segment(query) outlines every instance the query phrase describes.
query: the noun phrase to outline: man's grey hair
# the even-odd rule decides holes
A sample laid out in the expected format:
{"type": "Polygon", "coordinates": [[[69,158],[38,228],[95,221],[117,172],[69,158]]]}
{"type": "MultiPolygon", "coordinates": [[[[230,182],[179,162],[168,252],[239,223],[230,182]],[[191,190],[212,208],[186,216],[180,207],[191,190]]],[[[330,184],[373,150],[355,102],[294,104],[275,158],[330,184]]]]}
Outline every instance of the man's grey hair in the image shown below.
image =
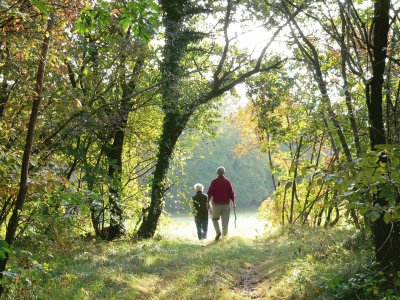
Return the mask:
{"type": "Polygon", "coordinates": [[[194,186],[195,191],[203,191],[204,190],[204,186],[202,184],[198,183],[197,182],[194,186]]]}
{"type": "Polygon", "coordinates": [[[216,173],[221,176],[223,176],[225,173],[225,168],[222,166],[221,166],[217,168],[216,173]]]}

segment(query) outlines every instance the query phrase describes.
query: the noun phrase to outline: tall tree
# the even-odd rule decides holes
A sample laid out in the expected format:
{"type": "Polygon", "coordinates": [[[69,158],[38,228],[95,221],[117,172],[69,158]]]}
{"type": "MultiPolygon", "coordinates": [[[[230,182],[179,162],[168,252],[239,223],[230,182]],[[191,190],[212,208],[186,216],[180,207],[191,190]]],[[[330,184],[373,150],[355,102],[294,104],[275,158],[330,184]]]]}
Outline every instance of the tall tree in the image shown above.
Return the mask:
{"type": "MultiPolygon", "coordinates": [[[[44,132],[43,143],[39,150],[49,152],[49,145],[60,144],[52,149],[74,157],[66,172],[67,180],[76,181],[76,174],[82,174],[78,189],[80,193],[88,192],[87,201],[89,203],[93,228],[97,237],[110,240],[122,235],[125,231],[125,211],[130,209],[124,202],[127,192],[124,172],[134,162],[122,159],[128,151],[126,147],[126,136],[136,129],[136,125],[129,126],[130,117],[148,105],[154,105],[153,97],[149,95],[143,96],[144,90],[150,90],[154,80],[141,81],[147,71],[145,65],[150,55],[148,44],[158,23],[158,6],[151,0],[110,3],[106,1],[99,1],[81,11],[74,28],[77,42],[71,44],[68,51],[77,55],[66,54],[65,58],[68,71],[68,77],[76,97],[75,101],[79,101],[78,108],[65,119],[57,119],[50,133],[44,132]]],[[[144,173],[138,168],[137,172],[144,173]]]]}
{"type": "Polygon", "coordinates": [[[322,114],[325,114],[325,110],[327,114],[326,118],[331,122],[339,139],[344,155],[349,163],[353,158],[341,125],[332,106],[332,102],[329,95],[327,84],[322,71],[321,62],[317,49],[303,31],[290,8],[290,1],[282,1],[281,5],[281,9],[290,22],[290,27],[293,39],[298,46],[312,72],[321,94],[321,106],[322,114]]]}
{"type": "MultiPolygon", "coordinates": [[[[371,148],[375,150],[377,145],[387,144],[383,119],[383,90],[385,66],[387,57],[389,26],[390,19],[389,14],[391,4],[391,0],[382,0],[374,2],[374,20],[372,32],[373,62],[372,60],[372,77],[370,81],[367,85],[366,99],[368,110],[371,148]]],[[[389,274],[396,274],[400,269],[400,221],[385,222],[383,211],[372,225],[375,244],[375,251],[377,260],[384,271],[389,274]]],[[[381,207],[388,206],[388,200],[378,193],[374,195],[375,199],[375,203],[381,207]]],[[[387,158],[383,153],[379,159],[385,163],[387,158]]],[[[400,197],[397,197],[396,204],[400,203],[400,197]]]]}
{"type": "MultiPolygon", "coordinates": [[[[41,47],[34,91],[34,96],[28,127],[22,161],[21,171],[18,194],[13,209],[12,214],[8,222],[5,241],[10,245],[12,245],[14,241],[20,215],[23,210],[28,188],[29,166],[32,147],[36,123],[39,111],[39,107],[43,97],[42,91],[45,77],[45,67],[47,59],[47,54],[49,49],[52,32],[55,22],[56,15],[53,12],[50,16],[48,20],[44,38],[43,39],[41,47]]],[[[0,261],[0,281],[2,278],[2,273],[5,269],[8,258],[8,252],[3,260],[0,261]]],[[[4,285],[0,284],[0,295],[2,294],[4,285]]]]}
{"type": "Polygon", "coordinates": [[[163,60],[160,67],[163,80],[169,82],[162,87],[162,107],[164,114],[163,126],[158,145],[157,161],[153,175],[150,205],[146,208],[143,220],[137,234],[140,239],[152,237],[156,230],[164,202],[164,195],[166,191],[166,181],[170,160],[173,154],[175,146],[187,123],[198,107],[215,99],[256,73],[265,72],[278,67],[281,63],[276,61],[266,65],[263,60],[270,43],[262,49],[261,53],[257,59],[244,59],[236,55],[232,56],[231,39],[228,34],[228,29],[232,20],[235,7],[234,1],[227,0],[222,25],[223,37],[225,42],[215,67],[207,70],[213,73],[212,80],[206,80],[200,68],[196,73],[203,79],[199,83],[199,88],[195,81],[191,82],[191,77],[184,87],[188,90],[182,90],[183,75],[191,69],[184,69],[183,58],[193,50],[189,46],[204,39],[207,34],[192,30],[190,26],[191,17],[211,11],[188,0],[164,0],[160,2],[163,13],[163,23],[165,30],[165,45],[163,49],[163,60]],[[195,86],[195,91],[190,94],[189,90],[195,86]]]}

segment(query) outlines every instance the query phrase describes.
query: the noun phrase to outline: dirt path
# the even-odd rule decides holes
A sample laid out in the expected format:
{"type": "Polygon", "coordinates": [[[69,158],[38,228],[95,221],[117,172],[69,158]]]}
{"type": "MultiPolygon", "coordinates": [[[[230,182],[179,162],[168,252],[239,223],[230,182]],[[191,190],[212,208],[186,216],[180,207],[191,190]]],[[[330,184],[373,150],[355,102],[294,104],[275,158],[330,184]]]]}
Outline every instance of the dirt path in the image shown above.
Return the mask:
{"type": "Polygon", "coordinates": [[[242,295],[249,298],[250,299],[261,299],[260,294],[257,290],[258,286],[261,281],[260,275],[259,275],[255,266],[249,263],[246,263],[246,269],[245,273],[241,275],[238,285],[235,288],[236,291],[242,295]]]}
{"type": "Polygon", "coordinates": [[[236,285],[233,289],[236,294],[240,295],[240,299],[254,299],[262,300],[269,299],[268,294],[274,287],[278,281],[279,276],[282,272],[286,265],[284,257],[276,253],[272,247],[278,243],[272,240],[263,244],[266,248],[264,251],[264,255],[263,259],[255,263],[244,262],[244,269],[236,285]]]}

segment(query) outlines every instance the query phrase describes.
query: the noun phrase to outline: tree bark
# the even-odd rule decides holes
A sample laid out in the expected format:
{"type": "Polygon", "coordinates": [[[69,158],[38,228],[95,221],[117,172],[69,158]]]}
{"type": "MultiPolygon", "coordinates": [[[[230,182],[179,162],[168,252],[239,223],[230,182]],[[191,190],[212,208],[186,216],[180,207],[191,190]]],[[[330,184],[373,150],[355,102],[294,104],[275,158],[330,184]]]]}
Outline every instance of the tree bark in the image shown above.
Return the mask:
{"type": "Polygon", "coordinates": [[[327,228],[330,223],[331,218],[331,214],[333,210],[333,207],[332,206],[328,207],[328,208],[325,219],[324,228],[327,228]]]}
{"type": "MultiPolygon", "coordinates": [[[[44,83],[45,68],[52,30],[55,22],[55,14],[52,14],[48,21],[45,36],[41,46],[40,58],[37,71],[35,88],[34,90],[35,94],[32,105],[25,145],[22,161],[21,172],[19,186],[19,190],[11,217],[10,217],[6,231],[6,242],[10,245],[12,245],[14,241],[20,214],[22,212],[28,189],[29,165],[37,117],[38,116],[39,108],[43,95],[42,91],[44,83]]],[[[0,281],[2,278],[2,272],[5,270],[8,259],[8,254],[6,257],[0,261],[0,281]]],[[[3,292],[4,288],[2,284],[0,284],[0,296],[3,292]]]]}
{"type": "Polygon", "coordinates": [[[341,55],[341,72],[343,83],[342,87],[344,91],[345,97],[345,102],[347,107],[354,143],[357,157],[361,157],[361,147],[358,129],[355,116],[353,107],[351,94],[349,90],[350,88],[347,77],[346,65],[348,60],[348,53],[349,49],[347,49],[346,44],[346,22],[343,9],[340,4],[340,12],[341,20],[342,24],[340,41],[341,55]]]}
{"type": "Polygon", "coordinates": [[[190,35],[190,31],[185,31],[184,19],[186,18],[185,13],[189,7],[189,1],[185,0],[181,1],[177,0],[172,1],[162,0],[160,3],[163,14],[163,24],[165,28],[165,44],[163,50],[163,60],[160,66],[161,74],[164,79],[170,79],[169,83],[163,86],[162,91],[162,108],[165,115],[163,123],[163,127],[158,146],[157,160],[153,176],[151,192],[151,201],[149,207],[145,208],[142,222],[136,235],[140,239],[150,238],[154,236],[162,210],[165,191],[165,185],[170,162],[176,143],[192,113],[193,112],[182,113],[185,109],[180,101],[181,95],[177,84],[183,70],[180,65],[180,61],[186,50],[187,45],[196,38],[190,35]]]}
{"type": "MultiPolygon", "coordinates": [[[[374,10],[373,45],[372,79],[367,87],[367,103],[369,119],[369,128],[371,148],[375,150],[377,145],[386,143],[383,119],[383,95],[382,91],[384,82],[383,77],[385,70],[385,63],[387,56],[387,51],[389,27],[389,22],[390,0],[382,0],[374,2],[374,10]]],[[[396,274],[400,269],[400,224],[399,220],[387,224],[383,218],[383,213],[381,213],[379,218],[372,224],[372,228],[374,237],[376,259],[386,274],[396,274]]],[[[388,205],[386,199],[375,194],[375,205],[379,205],[382,207],[388,205]]],[[[398,197],[396,203],[400,202],[398,197]]]]}
{"type": "Polygon", "coordinates": [[[121,103],[121,107],[116,116],[117,120],[115,122],[115,129],[112,146],[106,151],[108,162],[108,172],[111,182],[109,186],[110,223],[110,226],[105,237],[108,240],[112,240],[123,235],[125,231],[124,222],[123,209],[121,208],[122,186],[122,179],[123,163],[122,159],[125,135],[125,130],[128,122],[129,114],[132,109],[129,96],[133,91],[135,85],[132,81],[129,85],[123,84],[123,90],[121,103]]]}
{"type": "Polygon", "coordinates": [[[122,235],[125,232],[123,222],[124,222],[123,211],[121,207],[122,185],[122,159],[124,139],[124,132],[128,118],[128,113],[122,112],[121,116],[121,121],[115,132],[112,145],[107,151],[108,169],[109,180],[111,180],[109,187],[108,196],[110,208],[110,226],[105,237],[107,240],[111,240],[122,235]]]}
{"type": "Polygon", "coordinates": [[[334,227],[338,222],[340,218],[340,211],[337,205],[334,206],[336,207],[334,207],[336,215],[334,220],[330,222],[328,226],[330,227],[334,227]]]}
{"type": "Polygon", "coordinates": [[[0,121],[2,118],[4,113],[5,107],[9,97],[7,90],[8,85],[4,78],[0,86],[0,121]]]}

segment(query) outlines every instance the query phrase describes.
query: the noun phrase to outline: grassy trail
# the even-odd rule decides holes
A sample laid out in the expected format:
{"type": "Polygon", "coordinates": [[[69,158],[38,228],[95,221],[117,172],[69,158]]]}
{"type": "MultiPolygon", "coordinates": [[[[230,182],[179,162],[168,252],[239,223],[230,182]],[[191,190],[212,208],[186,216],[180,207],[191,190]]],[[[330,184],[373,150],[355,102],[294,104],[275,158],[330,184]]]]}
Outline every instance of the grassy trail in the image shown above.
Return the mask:
{"type": "MultiPolygon", "coordinates": [[[[42,249],[35,249],[29,259],[44,266],[39,270],[33,267],[26,272],[32,282],[27,289],[23,283],[16,283],[9,299],[18,299],[18,293],[25,293],[19,298],[60,299],[213,299],[320,299],[324,297],[323,285],[339,275],[360,264],[361,257],[370,253],[355,254],[342,248],[341,244],[352,232],[348,230],[331,230],[296,227],[286,229],[270,229],[269,233],[247,237],[233,233],[230,237],[214,242],[211,237],[205,242],[200,242],[193,238],[177,238],[167,237],[139,242],[121,240],[109,243],[77,241],[68,243],[46,241],[42,249]]],[[[13,259],[16,265],[27,252],[20,251],[13,259]]]]}
{"type": "MultiPolygon", "coordinates": [[[[171,240],[149,241],[133,245],[125,242],[117,242],[112,244],[94,245],[83,250],[75,249],[72,253],[73,260],[69,262],[67,255],[60,260],[53,267],[58,270],[58,280],[52,280],[48,282],[46,295],[52,295],[47,299],[265,299],[260,290],[260,285],[273,280],[283,270],[284,264],[272,247],[276,246],[276,240],[257,240],[253,241],[235,237],[215,242],[202,243],[188,240],[171,240]]],[[[41,296],[46,298],[45,293],[41,296]]]]}

